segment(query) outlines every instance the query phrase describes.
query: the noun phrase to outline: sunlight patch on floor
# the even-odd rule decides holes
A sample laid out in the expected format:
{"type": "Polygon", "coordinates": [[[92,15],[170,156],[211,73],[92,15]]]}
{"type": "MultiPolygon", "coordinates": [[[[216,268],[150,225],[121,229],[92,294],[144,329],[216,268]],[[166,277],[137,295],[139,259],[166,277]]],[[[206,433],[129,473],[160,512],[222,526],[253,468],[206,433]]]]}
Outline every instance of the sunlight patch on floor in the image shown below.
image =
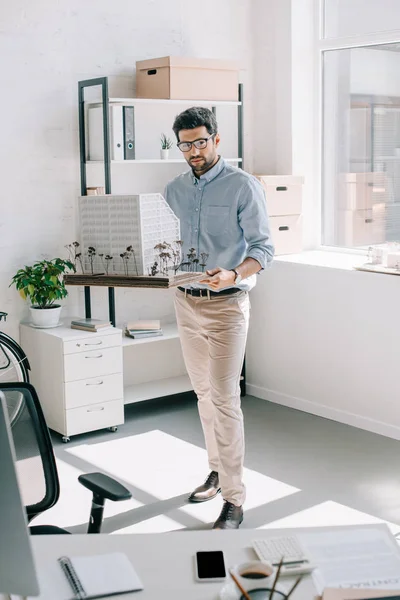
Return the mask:
{"type": "MultiPolygon", "coordinates": [[[[192,490],[203,482],[209,471],[206,450],[157,429],[145,433],[124,438],[110,440],[96,444],[85,444],[68,448],[68,452],[106,472],[148,493],[156,499],[163,500],[189,494],[192,490]]],[[[274,501],[299,491],[299,489],[250,469],[244,468],[244,480],[247,489],[246,510],[274,501]]],[[[212,502],[185,505],[178,508],[205,524],[215,521],[222,507],[222,497],[212,502]]]]}
{"type": "Polygon", "coordinates": [[[68,452],[90,463],[100,470],[105,471],[111,475],[139,488],[158,499],[163,500],[188,493],[202,482],[208,473],[207,455],[204,449],[159,430],[154,430],[145,433],[94,444],[85,444],[68,448],[68,452]]]}
{"type": "MultiPolygon", "coordinates": [[[[189,493],[204,481],[209,472],[206,450],[157,429],[141,434],[96,444],[76,446],[66,451],[121,479],[162,500],[189,493]]],[[[297,492],[298,488],[291,486],[250,469],[244,468],[244,479],[247,489],[246,509],[250,509],[297,492]]]]}
{"type": "MultiPolygon", "coordinates": [[[[57,465],[60,482],[60,497],[56,505],[33,520],[32,525],[50,524],[66,528],[82,524],[86,526],[89,520],[92,496],[91,492],[85,488],[78,482],[78,476],[84,472],[57,458],[57,465]]],[[[106,501],[104,513],[104,518],[116,515],[133,509],[143,505],[134,499],[122,502],[116,502],[106,501]]]]}
{"type": "Polygon", "coordinates": [[[387,523],[393,533],[399,533],[400,526],[383,520],[366,513],[357,510],[333,501],[327,501],[309,508],[292,514],[288,516],[259,527],[259,529],[279,528],[302,527],[335,526],[368,524],[387,523]]]}

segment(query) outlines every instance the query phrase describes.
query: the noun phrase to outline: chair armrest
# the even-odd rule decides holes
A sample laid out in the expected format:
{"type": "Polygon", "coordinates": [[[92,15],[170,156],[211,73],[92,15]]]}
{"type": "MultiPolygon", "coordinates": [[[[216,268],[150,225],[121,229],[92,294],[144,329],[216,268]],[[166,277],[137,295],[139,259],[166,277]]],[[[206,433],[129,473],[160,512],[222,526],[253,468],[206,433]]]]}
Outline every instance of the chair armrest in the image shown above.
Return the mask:
{"type": "Polygon", "coordinates": [[[85,474],[78,477],[80,483],[94,494],[102,498],[116,501],[129,500],[132,496],[131,492],[124,486],[114,479],[102,473],[95,473],[85,474]]]}

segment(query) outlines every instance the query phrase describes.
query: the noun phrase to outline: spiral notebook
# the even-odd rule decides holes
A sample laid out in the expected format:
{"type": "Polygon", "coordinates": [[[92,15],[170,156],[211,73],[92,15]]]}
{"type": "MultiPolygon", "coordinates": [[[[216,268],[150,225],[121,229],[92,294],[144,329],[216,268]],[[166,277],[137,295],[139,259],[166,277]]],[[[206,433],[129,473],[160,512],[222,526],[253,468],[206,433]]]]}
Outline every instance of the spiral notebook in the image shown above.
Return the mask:
{"type": "Polygon", "coordinates": [[[65,556],[58,558],[58,563],[68,583],[70,592],[63,600],[88,600],[92,598],[99,598],[143,589],[143,585],[128,558],[125,554],[117,552],[103,555],[80,556],[70,558],[65,556]]]}

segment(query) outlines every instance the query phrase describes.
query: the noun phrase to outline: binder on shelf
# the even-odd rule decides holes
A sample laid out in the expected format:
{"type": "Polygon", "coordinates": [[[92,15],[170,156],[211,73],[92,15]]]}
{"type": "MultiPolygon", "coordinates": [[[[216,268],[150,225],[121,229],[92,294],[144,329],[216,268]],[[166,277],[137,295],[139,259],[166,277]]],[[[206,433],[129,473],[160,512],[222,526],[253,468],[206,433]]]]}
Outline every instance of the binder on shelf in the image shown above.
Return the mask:
{"type": "Polygon", "coordinates": [[[126,160],[135,160],[135,138],[134,115],[134,106],[123,106],[123,122],[124,144],[124,154],[123,158],[126,160]]]}
{"type": "MultiPolygon", "coordinates": [[[[110,133],[110,150],[111,160],[123,161],[125,159],[135,159],[134,122],[134,108],[129,106],[109,105],[110,133]]],[[[103,106],[94,106],[88,108],[88,160],[93,161],[104,161],[103,123],[103,106]]]]}
{"type": "Polygon", "coordinates": [[[110,106],[110,130],[111,152],[111,160],[124,160],[124,140],[123,117],[123,106],[110,106]]]}

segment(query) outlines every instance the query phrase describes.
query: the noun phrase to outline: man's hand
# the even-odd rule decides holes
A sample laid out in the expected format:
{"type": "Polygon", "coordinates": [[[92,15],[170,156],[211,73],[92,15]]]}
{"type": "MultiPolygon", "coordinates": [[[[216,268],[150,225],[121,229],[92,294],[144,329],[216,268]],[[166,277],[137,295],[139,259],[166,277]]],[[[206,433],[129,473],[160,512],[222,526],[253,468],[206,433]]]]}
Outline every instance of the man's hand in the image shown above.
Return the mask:
{"type": "Polygon", "coordinates": [[[235,272],[218,267],[213,269],[205,271],[208,276],[198,281],[198,283],[205,284],[209,286],[213,290],[217,290],[225,288],[233,285],[236,278],[235,272]]]}

